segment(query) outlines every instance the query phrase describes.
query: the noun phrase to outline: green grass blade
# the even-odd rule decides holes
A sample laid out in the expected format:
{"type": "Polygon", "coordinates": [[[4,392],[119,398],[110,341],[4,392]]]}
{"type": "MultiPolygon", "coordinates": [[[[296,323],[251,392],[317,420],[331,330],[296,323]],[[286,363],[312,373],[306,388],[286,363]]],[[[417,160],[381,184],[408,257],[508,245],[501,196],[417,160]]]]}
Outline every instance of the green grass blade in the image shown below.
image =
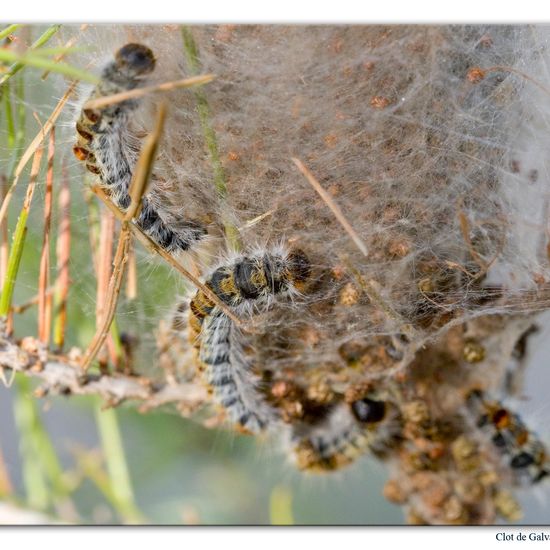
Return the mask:
{"type": "Polygon", "coordinates": [[[58,32],[61,27],[61,24],[53,24],[32,44],[30,49],[35,49],[39,48],[45,44],[58,32]]]}
{"type": "MultiPolygon", "coordinates": [[[[16,167],[21,157],[25,141],[26,131],[26,109],[24,99],[25,84],[24,81],[24,73],[20,73],[14,80],[16,84],[15,88],[16,94],[16,127],[14,144],[12,148],[12,153],[9,168],[7,171],[9,182],[13,181],[16,167]]],[[[6,90],[7,85],[2,89],[6,90]]]]}
{"type": "Polygon", "coordinates": [[[54,56],[63,54],[76,53],[80,53],[87,50],[89,48],[81,47],[74,47],[59,46],[61,47],[41,48],[32,50],[32,54],[35,56],[54,56]]]}
{"type": "Polygon", "coordinates": [[[20,24],[13,24],[0,31],[0,40],[2,40],[11,34],[23,25],[20,24]]]}
{"type": "Polygon", "coordinates": [[[41,466],[35,443],[36,423],[36,412],[33,399],[29,396],[30,386],[29,381],[23,377],[17,377],[17,391],[14,397],[14,416],[20,439],[20,454],[22,462],[22,474],[27,503],[31,508],[43,511],[47,510],[50,504],[50,494],[45,475],[41,466]]]}
{"type": "Polygon", "coordinates": [[[0,317],[6,317],[9,312],[21,259],[27,232],[27,227],[28,211],[22,210],[18,219],[14,233],[13,242],[10,252],[5,280],[2,287],[2,292],[0,298],[0,317]]]}
{"type": "Polygon", "coordinates": [[[30,380],[22,376],[17,376],[17,394],[14,406],[14,411],[21,441],[21,456],[26,474],[25,485],[29,505],[44,511],[56,503],[73,504],[67,498],[70,493],[70,489],[65,481],[63,470],[50,437],[40,417],[36,401],[31,394],[31,385],[30,380]]]}
{"type": "Polygon", "coordinates": [[[2,292],[0,298],[0,318],[6,318],[9,312],[21,260],[22,253],[24,248],[27,231],[27,221],[33,197],[42,157],[43,149],[39,148],[35,153],[31,169],[30,180],[20,214],[15,228],[12,246],[10,250],[5,278],[2,287],[2,292]]]}
{"type": "Polygon", "coordinates": [[[270,523],[273,525],[294,525],[294,520],[292,512],[292,494],[289,488],[279,485],[277,485],[272,489],[270,497],[270,523]]]}
{"type": "MultiPolygon", "coordinates": [[[[65,63],[57,62],[51,59],[46,59],[39,55],[32,53],[27,53],[20,55],[12,51],[0,49],[0,61],[7,62],[15,62],[14,66],[18,65],[18,71],[24,66],[29,66],[46,70],[62,74],[71,78],[96,84],[100,81],[98,77],[84,70],[69,65],[65,63]]],[[[15,72],[11,70],[0,79],[0,85],[4,84],[15,72]]]]}
{"type": "MultiPolygon", "coordinates": [[[[60,24],[51,25],[31,46],[29,51],[39,48],[45,44],[57,33],[61,26],[60,24]]],[[[7,73],[3,75],[0,79],[0,85],[1,85],[23,68],[26,64],[17,59],[14,61],[12,60],[7,62],[14,62],[14,64],[8,69],[7,73]]],[[[8,50],[0,50],[0,52],[5,52],[8,50]]]]}
{"type": "MultiPolygon", "coordinates": [[[[194,89],[194,92],[197,104],[197,108],[206,146],[208,150],[213,171],[214,183],[218,193],[222,201],[227,197],[227,187],[224,173],[219,154],[216,135],[211,122],[211,115],[205,92],[202,88],[198,87],[194,89]]],[[[193,37],[191,29],[183,25],[181,30],[187,62],[192,76],[200,74],[201,69],[198,49],[193,37]]],[[[227,221],[224,222],[224,229],[227,243],[234,250],[238,250],[241,248],[238,230],[235,226],[227,221]]]]}
{"type": "Polygon", "coordinates": [[[114,409],[101,410],[100,402],[98,401],[95,411],[96,420],[107,467],[110,489],[104,493],[111,496],[111,503],[121,517],[131,523],[143,523],[144,517],[136,505],[119,426],[117,414],[114,409]]]}
{"type": "Polygon", "coordinates": [[[11,95],[11,90],[8,83],[4,89],[3,98],[4,107],[6,122],[6,126],[8,147],[12,150],[15,146],[16,140],[16,133],[14,120],[12,108],[11,95]]]}
{"type": "MultiPolygon", "coordinates": [[[[218,150],[216,136],[210,121],[210,111],[205,93],[201,88],[195,88],[194,93],[196,98],[199,116],[207,147],[209,152],[214,174],[214,181],[217,191],[223,199],[227,193],[227,188],[218,150]]],[[[200,61],[197,47],[190,28],[183,26],[182,32],[185,53],[192,77],[201,73],[200,61]]]]}

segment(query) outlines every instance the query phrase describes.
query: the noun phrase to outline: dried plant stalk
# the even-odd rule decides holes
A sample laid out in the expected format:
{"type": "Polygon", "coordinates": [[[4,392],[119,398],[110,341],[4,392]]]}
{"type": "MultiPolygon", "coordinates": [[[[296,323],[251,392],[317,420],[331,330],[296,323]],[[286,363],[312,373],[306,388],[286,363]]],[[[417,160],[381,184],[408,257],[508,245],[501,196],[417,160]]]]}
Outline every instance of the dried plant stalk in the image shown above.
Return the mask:
{"type": "Polygon", "coordinates": [[[51,220],[53,193],[53,175],[55,148],[55,128],[52,127],[49,140],[47,166],[46,185],[44,211],[44,228],[43,241],[40,259],[38,293],[38,337],[40,341],[47,345],[49,341],[51,329],[52,303],[51,292],[48,292],[50,275],[50,240],[51,220]]]}

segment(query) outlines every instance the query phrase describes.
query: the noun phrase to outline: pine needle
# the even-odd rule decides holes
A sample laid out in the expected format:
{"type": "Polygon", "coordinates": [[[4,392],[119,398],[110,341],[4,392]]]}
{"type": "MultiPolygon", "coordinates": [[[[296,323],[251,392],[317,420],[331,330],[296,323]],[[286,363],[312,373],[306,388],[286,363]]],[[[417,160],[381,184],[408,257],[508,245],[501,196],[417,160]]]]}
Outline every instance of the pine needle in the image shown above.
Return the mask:
{"type": "Polygon", "coordinates": [[[116,311],[116,307],[128,254],[128,248],[131,236],[131,233],[128,226],[125,224],[121,230],[114,261],[112,273],[107,291],[107,297],[103,313],[103,317],[93,338],[85,353],[81,363],[81,368],[85,371],[87,370],[103,345],[107,336],[116,311]]]}
{"type": "Polygon", "coordinates": [[[0,86],[4,84],[7,80],[13,76],[27,65],[32,65],[28,61],[29,57],[32,58],[32,54],[27,53],[39,48],[45,44],[57,33],[61,26],[62,25],[56,24],[50,26],[30,47],[25,54],[20,55],[6,49],[0,49],[0,60],[3,61],[12,62],[13,64],[8,70],[0,79],[0,86]]]}
{"type": "Polygon", "coordinates": [[[292,158],[292,160],[299,170],[305,177],[310,184],[330,209],[338,221],[364,256],[368,256],[367,248],[365,244],[343,214],[339,206],[335,202],[328,192],[327,193],[310,171],[298,158],[292,158]]]}
{"type": "Polygon", "coordinates": [[[56,246],[57,277],[55,285],[55,314],[54,319],[53,342],[56,349],[61,350],[64,344],[67,315],[67,299],[70,283],[70,275],[69,271],[71,234],[70,209],[70,190],[66,165],[64,165],[62,171],[61,187],[58,199],[58,232],[56,246]]]}
{"type": "MultiPolygon", "coordinates": [[[[227,194],[227,186],[223,169],[220,159],[216,134],[211,121],[210,109],[206,95],[202,89],[196,89],[194,93],[195,95],[200,122],[206,146],[208,150],[213,171],[214,181],[215,186],[221,201],[225,203],[227,194]]],[[[200,70],[200,64],[199,51],[190,28],[186,26],[182,26],[182,34],[184,45],[184,49],[191,74],[197,74],[200,70]]],[[[239,250],[241,246],[239,231],[234,225],[227,220],[224,220],[224,231],[227,243],[232,250],[239,250]]]]}
{"type": "Polygon", "coordinates": [[[44,230],[43,241],[40,259],[38,297],[38,337],[41,342],[47,345],[49,341],[51,329],[52,303],[51,295],[48,291],[50,275],[50,238],[53,190],[53,170],[55,150],[55,128],[51,129],[49,143],[47,165],[46,185],[44,211],[44,230]]]}
{"type": "Polygon", "coordinates": [[[107,106],[129,100],[140,98],[152,93],[161,92],[169,92],[178,89],[204,85],[215,79],[215,75],[211,74],[206,74],[180,80],[167,82],[156,85],[147,86],[119,93],[90,100],[85,104],[83,108],[88,109],[101,109],[107,106]]]}
{"type": "Polygon", "coordinates": [[[150,177],[158,146],[163,131],[166,114],[166,106],[163,102],[159,107],[155,126],[153,130],[147,137],[143,145],[138,161],[136,165],[129,192],[131,201],[123,219],[129,221],[136,217],[139,213],[143,203],[142,198],[146,192],[146,188],[150,177]]]}
{"type": "Polygon", "coordinates": [[[23,25],[19,24],[12,24],[7,27],[1,31],[0,32],[0,40],[2,40],[7,37],[23,25]]]}
{"type": "Polygon", "coordinates": [[[43,148],[40,146],[35,153],[31,170],[30,179],[22,209],[19,216],[14,233],[13,242],[9,256],[6,276],[2,288],[2,294],[0,298],[0,317],[6,317],[10,309],[12,299],[26,236],[27,230],[27,221],[34,192],[43,152],[43,148]]]}

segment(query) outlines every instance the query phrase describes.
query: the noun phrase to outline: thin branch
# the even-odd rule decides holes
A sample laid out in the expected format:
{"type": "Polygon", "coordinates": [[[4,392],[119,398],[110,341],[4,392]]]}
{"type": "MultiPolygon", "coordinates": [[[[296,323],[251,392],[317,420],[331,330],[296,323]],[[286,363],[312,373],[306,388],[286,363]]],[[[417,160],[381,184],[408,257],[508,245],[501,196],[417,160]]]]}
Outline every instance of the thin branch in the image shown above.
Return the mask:
{"type": "Polygon", "coordinates": [[[98,298],[96,321],[97,327],[95,335],[87,349],[81,363],[82,369],[87,370],[102,347],[108,335],[116,313],[116,308],[124,274],[132,235],[130,222],[138,212],[142,204],[142,200],[154,163],[158,143],[162,133],[166,112],[165,106],[161,105],[158,112],[154,131],[148,137],[140,154],[129,191],[131,202],[129,208],[124,214],[116,209],[122,218],[122,225],[108,289],[105,292],[103,276],[108,273],[108,266],[102,265],[101,257],[110,262],[111,253],[109,247],[103,247],[97,263],[98,285],[98,298]],[[104,305],[102,297],[106,296],[104,305]]]}
{"type": "Polygon", "coordinates": [[[203,85],[208,83],[215,79],[215,75],[211,74],[206,74],[180,80],[167,82],[156,85],[147,86],[119,93],[90,100],[84,104],[84,109],[101,109],[107,106],[129,100],[140,98],[154,92],[168,92],[177,89],[203,85]]]}
{"type": "Polygon", "coordinates": [[[135,243],[131,242],[129,248],[128,252],[127,271],[126,284],[125,295],[128,300],[136,300],[138,293],[138,285],[137,262],[134,244],[135,243]]]}
{"type": "Polygon", "coordinates": [[[71,228],[70,221],[70,190],[66,165],[63,165],[62,173],[61,186],[58,201],[58,210],[59,218],[58,233],[56,245],[57,277],[55,285],[55,313],[53,337],[53,342],[57,350],[61,350],[64,344],[67,310],[67,300],[70,284],[70,275],[69,271],[70,259],[71,228]]]}
{"type": "MultiPolygon", "coordinates": [[[[206,294],[216,305],[244,331],[248,330],[241,321],[224,302],[222,302],[216,294],[202,283],[193,275],[179,263],[167,252],[145,234],[135,223],[131,222],[130,227],[134,235],[147,250],[162,257],[164,260],[178,271],[196,287],[206,294]]],[[[124,221],[124,214],[111,202],[109,198],[102,189],[97,186],[90,188],[115,215],[120,221],[124,221]]]]}
{"type": "Polygon", "coordinates": [[[155,385],[143,378],[119,374],[115,375],[96,375],[82,372],[77,364],[63,357],[51,355],[45,358],[37,351],[27,351],[8,339],[1,339],[0,344],[0,366],[40,379],[44,382],[44,387],[37,393],[43,395],[48,392],[79,395],[97,395],[110,404],[115,405],[128,400],[142,402],[142,407],[147,410],[171,403],[180,403],[193,409],[206,402],[208,398],[207,388],[201,385],[189,383],[179,383],[155,385]]]}
{"type": "Polygon", "coordinates": [[[45,344],[49,342],[51,327],[52,304],[51,293],[48,293],[50,273],[50,238],[53,188],[53,169],[55,150],[55,128],[52,128],[50,135],[48,151],[44,214],[44,230],[43,241],[40,260],[38,294],[38,339],[45,344]]]}
{"type": "Polygon", "coordinates": [[[87,370],[95,357],[101,348],[107,336],[116,311],[116,306],[120,292],[127,256],[131,233],[128,226],[124,225],[120,233],[117,249],[113,265],[113,270],[110,281],[108,291],[108,295],[103,313],[103,317],[91,343],[87,349],[81,364],[82,370],[87,370]]]}
{"type": "Polygon", "coordinates": [[[146,192],[146,188],[150,177],[158,146],[163,131],[166,114],[166,104],[162,103],[159,107],[155,127],[152,132],[148,135],[144,143],[137,163],[135,169],[129,191],[131,202],[124,216],[124,221],[129,221],[136,217],[139,213],[143,203],[142,198],[146,192]]]}
{"type": "Polygon", "coordinates": [[[363,255],[367,256],[368,254],[367,248],[365,244],[347,220],[339,207],[332,198],[323,188],[307,167],[297,158],[292,158],[294,163],[310,184],[330,209],[338,221],[346,231],[357,247],[363,255]]]}

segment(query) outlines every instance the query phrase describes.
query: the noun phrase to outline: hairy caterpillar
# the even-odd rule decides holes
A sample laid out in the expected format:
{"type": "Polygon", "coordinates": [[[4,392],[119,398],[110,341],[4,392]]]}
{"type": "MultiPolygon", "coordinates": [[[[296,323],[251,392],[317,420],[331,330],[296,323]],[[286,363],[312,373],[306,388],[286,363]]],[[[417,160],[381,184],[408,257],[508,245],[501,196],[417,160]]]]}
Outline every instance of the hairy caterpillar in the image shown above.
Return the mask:
{"type": "Polygon", "coordinates": [[[391,403],[366,397],[350,403],[340,403],[335,405],[324,420],[316,426],[298,426],[294,428],[291,438],[292,457],[298,469],[319,473],[337,470],[354,462],[361,456],[370,450],[377,454],[382,454],[397,433],[396,416],[391,403]]]}
{"type": "MultiPolygon", "coordinates": [[[[252,371],[253,367],[243,350],[242,334],[234,324],[211,300],[205,293],[199,290],[191,301],[189,323],[192,333],[196,334],[199,357],[206,382],[210,385],[214,398],[228,413],[230,418],[248,432],[257,433],[270,427],[277,418],[277,414],[258,390],[258,379],[252,371]]],[[[205,283],[223,302],[244,312],[249,305],[259,306],[266,305],[272,297],[298,290],[309,276],[309,262],[303,251],[295,250],[288,253],[278,252],[267,252],[249,256],[242,256],[232,263],[216,269],[205,283]]]]}
{"type": "Polygon", "coordinates": [[[474,412],[477,427],[490,435],[492,443],[500,452],[510,457],[508,466],[520,475],[526,475],[531,483],[537,483],[550,474],[550,460],[546,447],[533,432],[529,430],[518,415],[505,407],[498,401],[488,399],[480,390],[473,390],[467,397],[468,407],[474,412]]]}
{"type": "MultiPolygon", "coordinates": [[[[101,186],[113,202],[123,211],[129,207],[130,203],[129,189],[135,162],[139,148],[135,138],[129,134],[128,127],[132,113],[139,105],[138,100],[127,100],[98,109],[83,109],[76,124],[77,142],[73,149],[77,158],[84,162],[89,171],[99,176],[101,186]]],[[[152,51],[144,45],[130,43],[119,49],[115,55],[115,59],[103,69],[100,82],[91,94],[90,99],[101,97],[133,89],[140,86],[146,76],[154,70],[155,59],[152,51]]],[[[178,220],[177,225],[167,223],[158,207],[154,205],[149,196],[145,196],[136,222],[139,227],[160,246],[170,252],[187,250],[205,235],[206,230],[194,221],[178,220]]]]}

